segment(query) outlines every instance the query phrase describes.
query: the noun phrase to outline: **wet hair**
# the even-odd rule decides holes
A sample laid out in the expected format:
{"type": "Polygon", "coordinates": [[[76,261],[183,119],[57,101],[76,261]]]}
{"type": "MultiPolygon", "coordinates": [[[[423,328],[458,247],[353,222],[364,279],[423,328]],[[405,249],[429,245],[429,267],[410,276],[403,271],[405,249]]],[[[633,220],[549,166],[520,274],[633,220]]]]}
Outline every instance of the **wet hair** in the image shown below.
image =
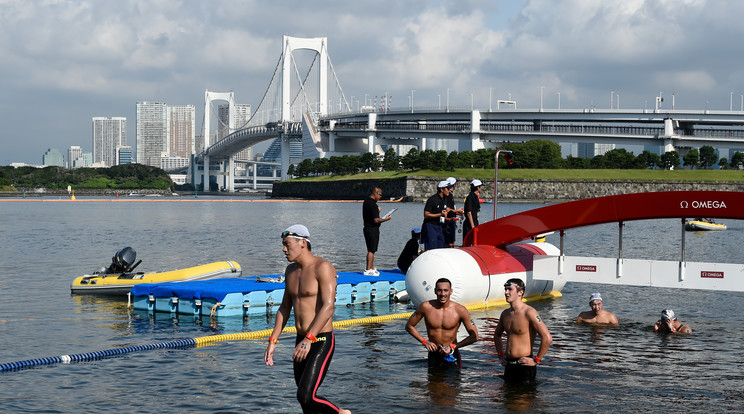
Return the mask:
{"type": "Polygon", "coordinates": [[[450,280],[446,278],[441,278],[436,281],[435,285],[441,283],[448,283],[450,287],[450,289],[452,288],[452,284],[450,280]]]}
{"type": "Polygon", "coordinates": [[[523,291],[525,290],[525,285],[523,281],[521,279],[517,278],[512,278],[508,280],[507,280],[504,285],[506,287],[513,285],[517,286],[517,289],[523,291]]]}

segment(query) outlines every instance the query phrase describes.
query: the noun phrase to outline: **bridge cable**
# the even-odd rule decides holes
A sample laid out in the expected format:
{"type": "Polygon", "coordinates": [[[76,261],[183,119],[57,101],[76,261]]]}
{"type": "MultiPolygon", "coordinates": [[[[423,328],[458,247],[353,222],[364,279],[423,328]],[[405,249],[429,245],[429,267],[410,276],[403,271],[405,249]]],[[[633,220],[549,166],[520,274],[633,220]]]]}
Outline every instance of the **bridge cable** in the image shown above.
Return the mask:
{"type": "Polygon", "coordinates": [[[351,109],[347,100],[344,94],[338,78],[330,58],[330,53],[328,56],[328,62],[331,70],[336,81],[337,86],[346,105],[347,111],[351,112],[351,109]]]}

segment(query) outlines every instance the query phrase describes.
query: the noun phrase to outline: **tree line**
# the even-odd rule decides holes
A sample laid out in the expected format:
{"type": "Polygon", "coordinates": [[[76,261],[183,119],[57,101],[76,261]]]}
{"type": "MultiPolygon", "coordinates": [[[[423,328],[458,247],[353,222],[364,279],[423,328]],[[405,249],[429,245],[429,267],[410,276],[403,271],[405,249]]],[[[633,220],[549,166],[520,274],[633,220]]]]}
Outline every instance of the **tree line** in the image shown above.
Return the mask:
{"type": "Polygon", "coordinates": [[[173,189],[173,183],[168,174],[162,169],[142,164],[129,164],[115,166],[108,168],[89,168],[67,169],[56,166],[50,166],[42,168],[27,166],[22,167],[0,166],[0,187],[30,188],[65,189],[69,186],[75,189],[173,189]]]}
{"type": "MultiPolygon", "coordinates": [[[[511,156],[499,160],[499,168],[544,169],[675,169],[683,167],[708,169],[717,165],[720,169],[735,168],[744,168],[744,153],[736,152],[730,162],[725,158],[720,159],[712,146],[704,146],[699,149],[692,149],[683,157],[676,151],[670,151],[661,155],[645,150],[637,156],[622,148],[610,150],[604,154],[586,158],[569,156],[562,158],[559,144],[546,140],[535,140],[522,143],[509,143],[504,145],[503,149],[512,151],[511,156]]],[[[427,149],[423,151],[413,148],[403,156],[397,155],[394,149],[390,148],[383,155],[375,153],[366,153],[358,156],[354,155],[334,156],[327,158],[305,159],[296,165],[290,165],[288,171],[289,176],[304,177],[315,175],[344,175],[376,171],[410,171],[417,170],[452,171],[457,168],[472,168],[493,169],[497,149],[483,149],[463,152],[427,149]]]]}

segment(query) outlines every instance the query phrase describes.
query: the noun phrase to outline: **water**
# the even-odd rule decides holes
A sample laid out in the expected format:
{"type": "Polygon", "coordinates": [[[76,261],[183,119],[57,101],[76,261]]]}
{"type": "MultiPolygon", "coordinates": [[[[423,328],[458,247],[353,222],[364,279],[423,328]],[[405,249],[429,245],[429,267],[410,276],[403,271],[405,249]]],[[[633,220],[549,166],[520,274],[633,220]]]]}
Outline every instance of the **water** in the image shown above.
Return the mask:
{"type": "MultiPolygon", "coordinates": [[[[501,309],[473,312],[482,340],[462,350],[464,370],[454,376],[427,372],[424,349],[403,330],[404,320],[336,329],[338,349],[320,394],[357,413],[434,412],[596,412],[741,411],[744,385],[744,293],[568,284],[559,299],[534,303],[555,339],[539,371],[536,387],[505,387],[492,343],[493,329],[501,309]],[[577,314],[587,308],[590,292],[601,290],[607,309],[617,314],[622,326],[616,328],[596,328],[574,325],[577,314]],[[650,331],[662,308],[672,308],[695,332],[688,336],[657,336],[650,331]]],[[[273,326],[273,317],[196,319],[127,311],[125,301],[70,295],[68,286],[74,277],[108,264],[115,251],[130,244],[143,262],[138,270],[155,271],[196,265],[216,260],[237,260],[247,274],[281,273],[286,265],[278,236],[288,225],[301,222],[310,228],[314,253],[329,259],[341,271],[363,270],[365,251],[361,228],[361,203],[265,202],[191,202],[180,202],[72,202],[0,200],[0,363],[154,343],[221,333],[260,330],[273,326]]],[[[264,340],[224,342],[197,348],[145,351],[97,361],[48,365],[0,374],[0,405],[5,412],[106,412],[118,410],[144,412],[298,412],[291,366],[292,336],[281,337],[273,368],[263,365],[264,340]]],[[[680,224],[677,219],[627,223],[623,235],[623,257],[677,260],[680,255],[680,224]]],[[[687,260],[741,263],[742,222],[728,221],[729,230],[718,233],[687,233],[687,260]]],[[[421,222],[423,204],[402,203],[391,221],[382,225],[383,240],[376,258],[377,268],[392,268],[412,226],[421,222]]],[[[568,231],[565,241],[566,254],[614,257],[617,253],[617,224],[568,231]]],[[[336,309],[335,320],[409,311],[402,305],[379,304],[336,309]]],[[[500,204],[499,214],[510,214],[540,205],[500,204]]],[[[557,234],[547,240],[558,245],[557,234]]]]}

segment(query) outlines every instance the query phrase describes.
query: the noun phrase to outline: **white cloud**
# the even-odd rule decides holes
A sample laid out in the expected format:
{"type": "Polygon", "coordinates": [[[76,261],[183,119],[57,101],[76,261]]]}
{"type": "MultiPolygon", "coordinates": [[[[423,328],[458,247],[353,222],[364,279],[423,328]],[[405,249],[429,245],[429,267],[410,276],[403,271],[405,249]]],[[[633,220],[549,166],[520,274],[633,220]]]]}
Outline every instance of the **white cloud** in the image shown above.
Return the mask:
{"type": "Polygon", "coordinates": [[[281,37],[285,34],[298,37],[327,37],[331,59],[347,96],[394,94],[394,106],[406,106],[406,97],[415,88],[417,105],[435,105],[451,89],[453,105],[470,104],[470,93],[477,106],[486,107],[489,97],[518,99],[520,108],[538,107],[542,85],[545,104],[555,106],[560,91],[562,108],[578,108],[609,101],[610,90],[622,96],[623,107],[641,107],[661,90],[667,94],[676,89],[678,105],[699,108],[708,100],[712,108],[728,109],[730,93],[744,94],[744,63],[740,43],[744,30],[738,20],[744,13],[744,2],[733,0],[627,0],[619,1],[577,0],[473,1],[437,0],[346,2],[336,0],[271,2],[230,0],[202,2],[175,0],[58,0],[50,1],[0,0],[0,87],[4,91],[0,100],[0,145],[19,137],[25,141],[48,140],[35,148],[5,151],[0,163],[13,160],[33,162],[50,146],[85,145],[89,116],[127,116],[133,120],[134,102],[145,99],[202,106],[204,88],[217,91],[235,90],[238,102],[257,105],[268,85],[281,50],[281,37]],[[20,109],[39,102],[56,109],[39,113],[20,109]],[[39,125],[24,127],[40,116],[47,117],[55,128],[39,125]]]}

